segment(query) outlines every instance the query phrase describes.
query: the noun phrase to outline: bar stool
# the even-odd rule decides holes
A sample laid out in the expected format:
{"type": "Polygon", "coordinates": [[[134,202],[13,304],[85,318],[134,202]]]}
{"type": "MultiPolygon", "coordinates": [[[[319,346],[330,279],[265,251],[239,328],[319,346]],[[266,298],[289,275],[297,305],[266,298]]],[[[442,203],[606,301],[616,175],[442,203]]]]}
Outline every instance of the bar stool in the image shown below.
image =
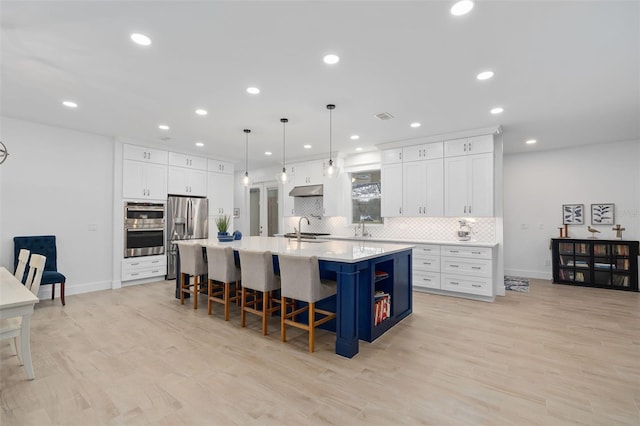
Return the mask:
{"type": "Polygon", "coordinates": [[[248,312],[262,317],[262,334],[267,335],[268,320],[268,316],[280,310],[280,300],[273,297],[273,291],[280,289],[280,277],[276,276],[274,272],[272,252],[268,251],[238,250],[242,273],[241,310],[241,326],[246,327],[246,313],[248,312]],[[261,306],[261,311],[257,308],[261,306]]]}
{"type": "Polygon", "coordinates": [[[241,277],[240,268],[236,266],[232,247],[206,246],[208,265],[208,314],[210,315],[212,311],[212,302],[221,303],[224,307],[224,317],[225,321],[229,321],[229,310],[230,302],[240,300],[239,287],[239,281],[241,277]],[[222,283],[222,286],[214,284],[216,282],[222,283]],[[235,295],[231,296],[231,290],[235,295]],[[233,289],[231,287],[231,283],[233,283],[233,289]]]}
{"type": "Polygon", "coordinates": [[[286,326],[288,325],[308,331],[309,335],[309,352],[314,352],[315,338],[315,328],[320,325],[336,318],[336,313],[315,308],[316,302],[336,294],[337,290],[337,282],[320,278],[318,256],[296,256],[279,254],[279,260],[281,279],[281,304],[284,308],[281,313],[281,341],[286,342],[286,326]],[[287,298],[309,303],[305,306],[297,309],[293,307],[291,312],[287,312],[287,298]],[[308,312],[308,324],[296,321],[294,317],[303,312],[308,312]],[[316,314],[324,315],[316,321],[316,314]]]}
{"type": "Polygon", "coordinates": [[[184,305],[185,293],[193,294],[194,304],[194,309],[197,309],[198,301],[198,294],[204,290],[205,282],[200,282],[200,275],[207,275],[207,263],[204,257],[201,245],[192,243],[180,243],[178,247],[180,258],[180,265],[181,269],[180,280],[180,302],[184,305]],[[192,285],[190,276],[194,276],[194,282],[192,285]]]}

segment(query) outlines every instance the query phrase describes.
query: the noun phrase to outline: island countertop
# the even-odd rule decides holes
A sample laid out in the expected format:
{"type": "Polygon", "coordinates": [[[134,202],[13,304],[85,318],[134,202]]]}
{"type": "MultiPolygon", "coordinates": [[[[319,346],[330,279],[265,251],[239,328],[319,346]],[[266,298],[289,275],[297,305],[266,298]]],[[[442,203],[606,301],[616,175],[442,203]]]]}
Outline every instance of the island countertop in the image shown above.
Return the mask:
{"type": "Polygon", "coordinates": [[[316,256],[321,260],[348,263],[353,263],[403,251],[412,249],[415,245],[409,244],[395,244],[372,241],[323,240],[303,241],[299,242],[295,239],[290,239],[279,237],[264,237],[255,236],[251,237],[244,237],[240,240],[236,240],[228,242],[220,242],[216,239],[182,240],[175,244],[196,244],[207,246],[231,247],[235,250],[244,249],[263,251],[269,250],[274,254],[287,254],[305,256],[316,256]]]}

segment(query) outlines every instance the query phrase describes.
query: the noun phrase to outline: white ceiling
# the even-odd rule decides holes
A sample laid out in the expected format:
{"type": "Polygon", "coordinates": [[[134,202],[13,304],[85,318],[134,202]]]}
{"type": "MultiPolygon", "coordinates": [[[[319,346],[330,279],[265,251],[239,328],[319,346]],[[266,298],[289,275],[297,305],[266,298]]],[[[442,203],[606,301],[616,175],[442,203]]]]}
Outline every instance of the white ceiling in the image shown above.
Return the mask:
{"type": "MultiPolygon", "coordinates": [[[[333,102],[333,149],[352,154],[357,146],[372,149],[376,144],[502,124],[506,153],[583,144],[640,139],[640,7],[637,1],[478,1],[470,14],[456,18],[449,13],[451,1],[214,2],[154,1],[1,1],[1,115],[105,135],[128,137],[149,145],[229,159],[245,168],[245,128],[251,128],[249,168],[280,165],[282,158],[282,117],[289,118],[286,135],[287,160],[307,156],[329,156],[329,113],[325,105],[333,102]],[[149,35],[154,42],[147,48],[135,45],[128,38],[133,31],[149,35]],[[335,66],[324,65],[322,58],[325,53],[337,53],[342,60],[335,66]],[[474,77],[485,68],[495,71],[495,78],[482,82],[474,77]],[[381,121],[373,117],[383,111],[395,115],[393,120],[381,121]],[[79,103],[75,111],[60,105],[67,98],[79,103]],[[493,117],[488,111],[495,106],[505,107],[505,113],[493,117]],[[251,85],[261,88],[260,95],[250,95],[244,90],[251,85]],[[193,114],[196,107],[210,111],[206,118],[193,114]],[[528,147],[523,142],[532,137],[540,142],[528,147]],[[162,122],[172,127],[168,132],[157,129],[162,122]],[[423,123],[418,129],[408,127],[414,120],[423,123]],[[204,148],[195,148],[196,140],[206,143],[204,148]],[[360,134],[360,141],[349,140],[352,134],[360,134]],[[301,146],[306,143],[314,145],[309,151],[301,146]]],[[[9,146],[21,141],[3,141],[9,146]]]]}

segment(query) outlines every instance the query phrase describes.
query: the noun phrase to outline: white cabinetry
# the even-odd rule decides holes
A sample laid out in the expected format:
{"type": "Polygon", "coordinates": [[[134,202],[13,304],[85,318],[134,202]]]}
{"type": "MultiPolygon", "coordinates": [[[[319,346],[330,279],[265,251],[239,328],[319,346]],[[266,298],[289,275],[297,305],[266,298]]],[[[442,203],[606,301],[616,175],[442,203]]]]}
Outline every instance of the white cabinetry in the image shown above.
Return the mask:
{"type": "Polygon", "coordinates": [[[444,158],[444,175],[445,216],[493,216],[494,183],[493,174],[493,153],[444,158]]]}
{"type": "Polygon", "coordinates": [[[209,216],[232,215],[233,211],[233,174],[208,172],[208,187],[207,196],[209,200],[209,216]]]}
{"type": "Polygon", "coordinates": [[[441,158],[432,160],[407,162],[403,164],[403,216],[443,216],[444,212],[443,177],[443,161],[441,158]]]}
{"type": "MultiPolygon", "coordinates": [[[[282,186],[283,207],[282,210],[284,217],[288,217],[295,216],[295,198],[289,195],[290,191],[294,188],[295,184],[295,178],[293,174],[289,171],[287,180],[282,186]]],[[[291,171],[291,168],[288,170],[291,171]]]]}
{"type": "Polygon", "coordinates": [[[122,264],[122,281],[128,281],[149,278],[162,276],[166,275],[166,266],[167,264],[165,255],[160,255],[156,256],[147,256],[123,259],[122,264]]]}
{"type": "Polygon", "coordinates": [[[382,165],[398,163],[402,163],[403,159],[403,148],[396,148],[394,149],[388,149],[382,151],[381,159],[382,165]]]}
{"type": "Polygon", "coordinates": [[[417,289],[440,289],[441,285],[440,268],[440,246],[436,245],[416,245],[412,251],[413,257],[413,266],[412,270],[413,276],[413,287],[417,289]]]}
{"type": "Polygon", "coordinates": [[[292,169],[295,176],[295,186],[317,185],[323,183],[323,165],[322,161],[309,161],[307,162],[302,162],[293,164],[292,169]]]}
{"type": "Polygon", "coordinates": [[[331,178],[327,177],[323,177],[323,216],[344,216],[347,202],[347,196],[350,196],[350,182],[347,183],[348,178],[348,174],[342,173],[331,178]]]}
{"type": "Polygon", "coordinates": [[[442,142],[435,142],[426,144],[406,147],[403,148],[402,161],[406,163],[407,162],[423,160],[428,160],[432,159],[443,158],[443,154],[444,150],[442,142]]]}
{"type": "Polygon", "coordinates": [[[482,135],[467,138],[457,139],[445,141],[444,148],[444,156],[447,157],[468,155],[493,152],[494,148],[493,143],[493,135],[482,135]]]}
{"type": "Polygon", "coordinates": [[[403,163],[396,163],[394,164],[390,164],[382,165],[381,170],[381,215],[384,217],[402,216],[403,196],[402,186],[403,182],[403,163]]]}
{"type": "Polygon", "coordinates": [[[227,162],[213,159],[208,159],[208,171],[211,172],[221,173],[228,174],[234,174],[234,167],[232,163],[227,162]]]}
{"type": "Polygon", "coordinates": [[[207,169],[207,159],[202,157],[198,157],[187,155],[170,152],[169,155],[169,165],[172,166],[183,167],[191,169],[203,170],[206,171],[207,169]]]}
{"type": "Polygon", "coordinates": [[[164,151],[132,145],[125,144],[123,147],[123,181],[122,196],[126,199],[138,199],[165,200],[167,195],[167,159],[168,153],[164,151]]]}
{"type": "Polygon", "coordinates": [[[441,289],[449,291],[493,298],[495,296],[493,282],[493,252],[491,248],[477,247],[441,246],[441,289]]]}
{"type": "Polygon", "coordinates": [[[207,172],[203,170],[190,169],[185,167],[180,167],[170,166],[169,169],[168,190],[170,194],[178,195],[197,196],[207,196],[207,172]]]}

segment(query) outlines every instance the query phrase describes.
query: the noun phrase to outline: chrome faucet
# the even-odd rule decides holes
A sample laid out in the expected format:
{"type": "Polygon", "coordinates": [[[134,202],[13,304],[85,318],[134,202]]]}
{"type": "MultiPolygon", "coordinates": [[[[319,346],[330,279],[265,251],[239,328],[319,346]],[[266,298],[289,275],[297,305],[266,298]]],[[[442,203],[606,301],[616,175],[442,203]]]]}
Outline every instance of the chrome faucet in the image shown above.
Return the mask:
{"type": "Polygon", "coordinates": [[[297,232],[297,241],[300,242],[301,242],[301,225],[302,219],[306,219],[308,225],[310,225],[310,222],[307,216],[301,216],[299,220],[297,232]]]}
{"type": "Polygon", "coordinates": [[[366,237],[370,235],[366,230],[365,227],[365,221],[363,220],[361,220],[361,226],[362,228],[361,233],[362,237],[366,237]]]}

